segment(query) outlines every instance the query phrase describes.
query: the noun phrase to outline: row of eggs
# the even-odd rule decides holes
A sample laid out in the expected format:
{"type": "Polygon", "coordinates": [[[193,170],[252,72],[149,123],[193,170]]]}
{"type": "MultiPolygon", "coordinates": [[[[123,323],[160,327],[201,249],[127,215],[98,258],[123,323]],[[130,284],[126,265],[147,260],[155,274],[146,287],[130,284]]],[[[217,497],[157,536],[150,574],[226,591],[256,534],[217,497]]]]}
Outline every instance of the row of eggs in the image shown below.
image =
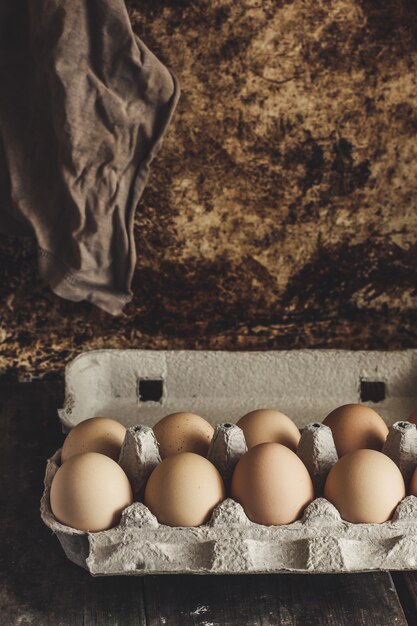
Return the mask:
{"type": "MultiPolygon", "coordinates": [[[[51,510],[58,521],[76,529],[93,532],[109,529],[119,523],[122,511],[133,502],[132,490],[126,474],[117,462],[126,432],[124,425],[110,418],[96,417],[80,422],[66,437],[61,452],[61,464],[52,481],[50,496],[51,510]]],[[[300,518],[305,508],[315,497],[312,479],[296,452],[301,433],[292,420],[279,411],[262,409],[248,413],[236,423],[244,432],[248,450],[237,463],[232,478],[230,496],[242,505],[248,518],[255,523],[270,525],[288,524],[300,518]]],[[[331,428],[339,459],[330,471],[325,483],[324,495],[339,511],[343,519],[356,523],[381,523],[389,519],[398,504],[407,494],[402,474],[395,463],[380,451],[389,431],[382,418],[370,408],[360,404],[350,404],[337,408],[325,418],[323,423],[331,428]]],[[[191,527],[198,526],[207,521],[215,507],[227,497],[226,490],[220,473],[206,457],[215,429],[204,419],[192,413],[180,412],[166,416],[153,427],[162,460],[151,473],[145,489],[144,502],[162,525],[191,527]]],[[[411,482],[410,493],[417,496],[417,470],[411,482]]],[[[417,410],[408,420],[417,424],[417,410]]]]}

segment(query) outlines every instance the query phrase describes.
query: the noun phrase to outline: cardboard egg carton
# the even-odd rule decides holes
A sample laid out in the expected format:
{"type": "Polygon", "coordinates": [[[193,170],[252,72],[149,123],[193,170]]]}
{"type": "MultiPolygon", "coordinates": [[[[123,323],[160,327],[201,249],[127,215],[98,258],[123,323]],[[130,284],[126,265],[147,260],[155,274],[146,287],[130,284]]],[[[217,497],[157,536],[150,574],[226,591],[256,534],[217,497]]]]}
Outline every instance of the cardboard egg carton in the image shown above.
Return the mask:
{"type": "Polygon", "coordinates": [[[399,504],[391,520],[382,524],[354,524],[343,521],[335,507],[321,496],[325,479],[337,456],[330,429],[320,423],[326,414],[341,404],[364,401],[366,392],[379,402],[364,402],[382,415],[390,427],[384,451],[400,468],[407,485],[417,464],[417,429],[403,419],[417,406],[417,351],[390,352],[300,351],[249,353],[176,351],[102,350],[80,354],[67,368],[65,406],[58,412],[65,431],[94,414],[116,418],[128,427],[119,462],[129,477],[136,502],[124,510],[119,526],[107,531],[88,533],[67,527],[56,521],[50,509],[49,496],[51,483],[60,461],[60,450],[48,461],[41,510],[42,519],[57,536],[70,560],[86,568],[93,575],[140,575],[148,573],[171,573],[340,572],[416,569],[417,565],[417,498],[409,495],[399,504]],[[178,410],[188,410],[198,413],[213,423],[215,431],[207,457],[218,468],[228,488],[234,467],[246,448],[243,432],[233,423],[250,410],[267,407],[277,408],[291,417],[303,431],[297,452],[311,474],[317,498],[305,509],[302,519],[286,526],[264,526],[251,522],[240,505],[229,498],[216,507],[208,523],[197,528],[174,528],[162,525],[141,501],[147,478],[160,459],[157,444],[151,427],[163,416],[178,410]]]}

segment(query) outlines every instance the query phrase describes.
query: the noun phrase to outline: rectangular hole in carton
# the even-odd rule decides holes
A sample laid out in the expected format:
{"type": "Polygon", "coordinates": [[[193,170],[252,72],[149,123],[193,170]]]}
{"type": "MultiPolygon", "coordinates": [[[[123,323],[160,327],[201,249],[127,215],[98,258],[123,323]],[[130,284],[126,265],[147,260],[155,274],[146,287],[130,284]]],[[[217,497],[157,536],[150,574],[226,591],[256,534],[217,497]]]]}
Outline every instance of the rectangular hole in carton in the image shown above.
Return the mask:
{"type": "Polygon", "coordinates": [[[138,397],[140,402],[161,402],[163,395],[163,379],[139,379],[138,384],[138,397]]]}
{"type": "Polygon", "coordinates": [[[371,402],[376,403],[381,402],[385,399],[386,395],[385,382],[379,381],[374,381],[360,380],[360,398],[362,402],[371,402]]]}

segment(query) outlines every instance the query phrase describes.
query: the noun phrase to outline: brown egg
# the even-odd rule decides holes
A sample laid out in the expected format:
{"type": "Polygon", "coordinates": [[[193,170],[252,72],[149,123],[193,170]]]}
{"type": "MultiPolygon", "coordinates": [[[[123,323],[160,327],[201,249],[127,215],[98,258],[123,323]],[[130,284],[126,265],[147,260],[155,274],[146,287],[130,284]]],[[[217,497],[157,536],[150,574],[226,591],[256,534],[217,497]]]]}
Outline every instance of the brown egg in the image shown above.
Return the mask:
{"type": "Polygon", "coordinates": [[[192,452],[203,456],[207,455],[209,446],[214,433],[213,427],[203,418],[195,414],[187,412],[177,412],[166,416],[162,419],[154,426],[153,430],[159,445],[159,451],[162,459],[174,454],[182,452],[192,452]]]}
{"type": "Polygon", "coordinates": [[[407,421],[408,421],[415,424],[417,427],[417,409],[415,409],[409,416],[407,421]]]}
{"type": "Polygon", "coordinates": [[[132,490],[128,478],[120,466],[109,457],[95,452],[88,452],[71,457],[60,467],[53,478],[50,494],[51,510],[56,519],[63,524],[80,530],[93,532],[105,530],[115,526],[119,523],[122,511],[133,502],[132,490]]]}
{"type": "Polygon", "coordinates": [[[241,418],[236,424],[243,430],[248,448],[249,449],[261,443],[270,442],[280,443],[296,452],[300,437],[300,433],[297,427],[291,419],[279,411],[268,409],[260,409],[248,413],[241,418]]]}
{"type": "Polygon", "coordinates": [[[417,466],[412,476],[412,478],[410,484],[410,495],[413,495],[417,497],[417,466]]]}
{"type": "Polygon", "coordinates": [[[155,467],[147,483],[145,491],[144,502],[160,523],[170,526],[177,526],[194,527],[206,523],[213,510],[225,497],[225,487],[220,474],[212,463],[200,455],[188,452],[183,452],[170,456],[155,467]]]}
{"type": "Polygon", "coordinates": [[[324,497],[330,501],[338,510],[343,520],[355,523],[382,523],[390,519],[397,505],[406,495],[405,483],[398,467],[389,457],[378,451],[367,449],[360,449],[347,454],[337,461],[330,471],[326,480],[324,491],[324,497]]]}
{"type": "Polygon", "coordinates": [[[95,452],[106,455],[117,462],[120,454],[121,449],[126,432],[126,428],[118,422],[112,419],[104,417],[94,417],[89,419],[82,421],[69,432],[63,444],[61,452],[61,462],[63,463],[73,456],[85,452],[95,452]]]}
{"type": "Polygon", "coordinates": [[[327,425],[331,429],[337,452],[339,457],[358,449],[368,449],[381,450],[388,434],[388,428],[383,419],[372,409],[364,405],[358,404],[346,404],[334,410],[324,419],[323,424],[327,425]]]}
{"type": "Polygon", "coordinates": [[[300,518],[305,508],[314,498],[314,490],[311,478],[306,468],[298,456],[288,448],[281,444],[273,443],[262,443],[252,448],[240,458],[236,466],[232,477],[231,492],[232,498],[241,504],[250,520],[259,524],[268,525],[275,525],[288,524],[300,518]]]}

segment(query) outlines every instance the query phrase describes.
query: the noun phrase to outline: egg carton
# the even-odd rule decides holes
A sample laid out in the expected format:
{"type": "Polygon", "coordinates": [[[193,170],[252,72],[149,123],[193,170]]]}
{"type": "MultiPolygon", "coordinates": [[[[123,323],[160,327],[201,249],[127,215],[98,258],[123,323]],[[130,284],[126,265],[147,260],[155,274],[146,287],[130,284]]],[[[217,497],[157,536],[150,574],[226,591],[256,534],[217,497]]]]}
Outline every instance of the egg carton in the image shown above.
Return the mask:
{"type": "Polygon", "coordinates": [[[407,496],[397,507],[391,520],[382,524],[353,524],[342,520],[334,506],[322,497],[324,481],[337,456],[331,432],[321,421],[334,407],[350,402],[361,402],[376,409],[389,425],[389,434],[383,450],[400,468],[407,485],[417,464],[417,429],[404,419],[417,405],[417,351],[379,352],[357,352],[328,350],[259,352],[101,350],[82,353],[67,366],[65,405],[58,413],[65,431],[95,414],[116,418],[128,427],[119,462],[131,481],[135,502],[124,510],[119,526],[106,531],[90,533],[69,528],[58,522],[51,512],[49,498],[51,482],[60,464],[60,449],[48,460],[41,509],[42,519],[57,536],[68,558],[86,569],[93,575],[142,575],[148,573],[210,573],[214,574],[299,572],[310,573],[416,569],[417,565],[417,497],[407,496]],[[291,417],[303,431],[297,452],[309,471],[315,487],[316,499],[305,509],[302,519],[286,526],[264,526],[251,522],[240,505],[229,497],[215,508],[207,524],[194,528],[174,528],[162,525],[141,501],[148,476],[160,459],[157,444],[151,427],[163,416],[178,410],[194,411],[207,419],[216,427],[207,457],[218,468],[228,488],[234,467],[246,448],[243,432],[234,422],[250,410],[267,407],[277,408],[291,417]]]}

